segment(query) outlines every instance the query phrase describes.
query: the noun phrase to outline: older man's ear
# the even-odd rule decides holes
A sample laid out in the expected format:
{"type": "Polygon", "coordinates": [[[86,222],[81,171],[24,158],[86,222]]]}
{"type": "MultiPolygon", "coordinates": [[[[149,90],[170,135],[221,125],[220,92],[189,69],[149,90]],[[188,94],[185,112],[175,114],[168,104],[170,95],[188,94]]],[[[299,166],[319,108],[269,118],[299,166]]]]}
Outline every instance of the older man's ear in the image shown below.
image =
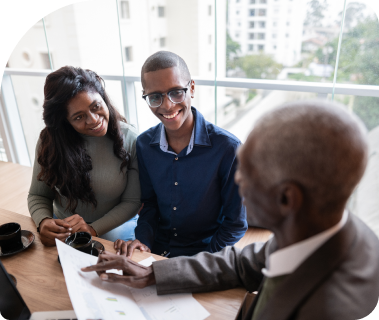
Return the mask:
{"type": "Polygon", "coordinates": [[[283,217],[288,217],[286,216],[297,214],[301,209],[303,205],[304,199],[303,191],[301,189],[296,183],[290,182],[281,183],[278,189],[278,205],[280,209],[280,212],[283,217]]]}

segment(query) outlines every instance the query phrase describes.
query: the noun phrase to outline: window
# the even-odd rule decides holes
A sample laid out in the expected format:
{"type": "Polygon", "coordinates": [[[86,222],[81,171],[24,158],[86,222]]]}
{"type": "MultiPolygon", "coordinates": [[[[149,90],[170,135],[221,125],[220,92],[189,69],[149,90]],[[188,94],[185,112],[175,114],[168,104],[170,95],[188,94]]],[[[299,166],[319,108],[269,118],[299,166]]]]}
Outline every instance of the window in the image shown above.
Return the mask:
{"type": "Polygon", "coordinates": [[[254,21],[250,21],[249,26],[249,28],[254,28],[254,24],[255,26],[254,21]]]}
{"type": "Polygon", "coordinates": [[[267,4],[267,0],[260,0],[260,3],[263,4],[267,4]]]}
{"type": "Polygon", "coordinates": [[[288,32],[287,34],[286,32],[285,37],[288,38],[289,36],[288,32]]]}
{"type": "Polygon", "coordinates": [[[273,23],[273,27],[277,27],[277,22],[275,20],[273,23]]]}
{"type": "Polygon", "coordinates": [[[262,21],[260,21],[258,22],[259,28],[265,28],[266,26],[266,22],[262,21]]]}
{"type": "Polygon", "coordinates": [[[255,9],[250,9],[249,12],[249,16],[255,16],[255,9]]]}
{"type": "Polygon", "coordinates": [[[235,37],[238,38],[239,38],[239,35],[241,35],[237,32],[236,31],[235,37]]]}
{"type": "Polygon", "coordinates": [[[158,6],[158,17],[165,17],[165,7],[161,6],[158,6]]]}
{"type": "Polygon", "coordinates": [[[255,37],[254,38],[254,33],[249,33],[249,39],[254,39],[255,37]]]}
{"type": "Polygon", "coordinates": [[[212,7],[210,4],[208,7],[208,15],[211,16],[212,14],[212,7]]]}
{"type": "Polygon", "coordinates": [[[237,10],[236,13],[236,15],[239,15],[240,12],[237,10]]]}
{"type": "Polygon", "coordinates": [[[275,45],[273,45],[273,50],[276,50],[277,48],[277,46],[275,45]]]}
{"type": "Polygon", "coordinates": [[[275,39],[277,38],[277,34],[272,34],[272,38],[275,39]]]}
{"type": "Polygon", "coordinates": [[[254,45],[253,44],[249,44],[248,46],[248,50],[251,51],[255,50],[254,49],[254,45]]]}
{"type": "Polygon", "coordinates": [[[121,19],[130,19],[129,2],[129,1],[122,0],[120,3],[121,19]]]}
{"type": "Polygon", "coordinates": [[[126,47],[124,48],[125,54],[125,61],[128,62],[133,61],[132,47],[126,47]]]}
{"type": "Polygon", "coordinates": [[[290,26],[290,22],[288,20],[286,23],[287,26],[290,26]]]}
{"type": "Polygon", "coordinates": [[[209,35],[208,38],[208,43],[211,44],[212,44],[212,35],[209,35]]]}
{"type": "Polygon", "coordinates": [[[258,50],[260,51],[264,51],[264,45],[258,45],[258,50]]]}
{"type": "Polygon", "coordinates": [[[265,33],[258,33],[258,39],[262,39],[260,40],[265,39],[265,33]]]}
{"type": "MultiPolygon", "coordinates": [[[[49,55],[46,51],[46,53],[41,53],[42,67],[44,69],[49,69],[51,68],[50,64],[49,55]]],[[[53,64],[53,58],[51,53],[50,56],[53,64]]]]}
{"type": "Polygon", "coordinates": [[[250,0],[250,4],[255,4],[256,2],[256,0],[250,0]]]}
{"type": "Polygon", "coordinates": [[[210,71],[212,71],[212,65],[211,61],[208,65],[209,72],[210,71]]]}
{"type": "Polygon", "coordinates": [[[258,14],[258,16],[266,16],[266,9],[259,9],[258,14]]]}
{"type": "Polygon", "coordinates": [[[164,37],[162,37],[159,39],[160,47],[165,47],[166,45],[166,38],[164,37]]]}

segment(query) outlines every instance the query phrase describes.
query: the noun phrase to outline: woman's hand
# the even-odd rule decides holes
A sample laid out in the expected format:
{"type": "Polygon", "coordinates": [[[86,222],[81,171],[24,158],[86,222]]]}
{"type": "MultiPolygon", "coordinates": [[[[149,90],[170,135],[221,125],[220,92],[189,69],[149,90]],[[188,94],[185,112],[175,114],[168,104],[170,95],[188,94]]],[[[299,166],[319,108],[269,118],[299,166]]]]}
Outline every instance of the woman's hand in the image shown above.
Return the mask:
{"type": "Polygon", "coordinates": [[[152,266],[146,267],[139,264],[124,256],[113,254],[105,251],[99,255],[98,263],[95,265],[80,269],[84,272],[96,271],[99,276],[101,280],[109,282],[122,283],[128,286],[136,288],[144,288],[144,287],[156,284],[156,281],[153,268],[152,266]],[[123,276],[111,273],[104,272],[111,269],[117,269],[123,271],[123,276]]]}
{"type": "Polygon", "coordinates": [[[55,240],[56,238],[63,242],[71,234],[72,230],[71,225],[63,220],[57,219],[46,218],[41,222],[39,226],[41,242],[46,246],[55,246],[55,240]]]}
{"type": "Polygon", "coordinates": [[[150,248],[143,244],[138,240],[131,241],[131,240],[126,242],[122,240],[119,239],[115,241],[114,246],[117,255],[127,256],[125,257],[130,258],[131,258],[135,249],[138,249],[143,252],[151,252],[150,248]]]}
{"type": "Polygon", "coordinates": [[[65,222],[71,225],[72,231],[72,233],[79,232],[81,231],[90,233],[92,236],[96,236],[96,232],[95,231],[91,226],[87,224],[81,216],[77,214],[73,215],[64,219],[65,222]]]}

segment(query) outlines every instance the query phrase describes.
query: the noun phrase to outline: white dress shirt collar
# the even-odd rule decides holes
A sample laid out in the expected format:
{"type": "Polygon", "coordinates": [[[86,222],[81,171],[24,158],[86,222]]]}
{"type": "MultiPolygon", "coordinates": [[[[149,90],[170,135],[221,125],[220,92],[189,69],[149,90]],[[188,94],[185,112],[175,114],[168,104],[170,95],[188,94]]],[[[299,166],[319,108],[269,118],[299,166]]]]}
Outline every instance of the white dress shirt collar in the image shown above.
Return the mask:
{"type": "Polygon", "coordinates": [[[266,268],[262,269],[262,273],[267,277],[274,277],[289,274],[295,271],[300,264],[305,261],[308,257],[320,247],[344,226],[348,217],[348,212],[345,210],[341,219],[336,225],[314,236],[274,252],[270,255],[266,257],[266,268]]]}

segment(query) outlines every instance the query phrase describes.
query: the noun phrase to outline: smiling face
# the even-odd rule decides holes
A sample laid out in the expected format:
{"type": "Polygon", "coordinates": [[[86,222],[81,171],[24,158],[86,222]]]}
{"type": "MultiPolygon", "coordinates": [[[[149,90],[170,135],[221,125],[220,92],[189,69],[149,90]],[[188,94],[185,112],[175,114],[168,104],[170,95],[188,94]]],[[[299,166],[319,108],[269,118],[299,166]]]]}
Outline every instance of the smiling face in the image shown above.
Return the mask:
{"type": "Polygon", "coordinates": [[[89,92],[83,91],[70,100],[67,107],[68,114],[67,119],[74,129],[79,133],[86,135],[98,137],[104,136],[107,132],[109,120],[109,111],[107,106],[98,92],[89,92]]]}
{"type": "MultiPolygon", "coordinates": [[[[167,133],[181,131],[185,132],[187,130],[192,131],[193,119],[193,115],[191,111],[191,97],[193,97],[195,89],[194,81],[191,81],[184,101],[176,104],[170,101],[166,94],[163,97],[163,102],[159,107],[153,108],[150,107],[151,111],[157,116],[164,125],[167,133]]],[[[175,89],[181,89],[186,87],[190,79],[184,79],[178,67],[173,67],[150,72],[144,73],[144,93],[145,95],[153,93],[166,93],[175,89]]]]}

